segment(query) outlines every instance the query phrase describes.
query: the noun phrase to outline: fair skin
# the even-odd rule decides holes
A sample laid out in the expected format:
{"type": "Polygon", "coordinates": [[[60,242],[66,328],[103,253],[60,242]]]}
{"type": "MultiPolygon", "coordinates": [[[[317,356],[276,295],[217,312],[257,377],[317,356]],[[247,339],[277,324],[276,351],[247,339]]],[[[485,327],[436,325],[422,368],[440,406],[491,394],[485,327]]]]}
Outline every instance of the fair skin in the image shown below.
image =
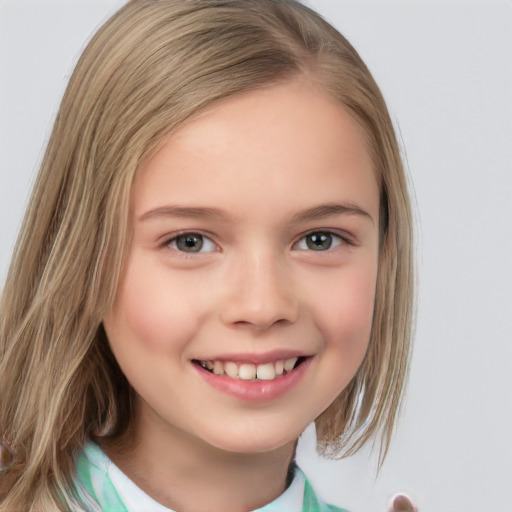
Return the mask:
{"type": "Polygon", "coordinates": [[[103,322],[114,354],[136,393],[134,422],[119,443],[103,445],[108,454],[135,483],[163,505],[181,512],[241,512],[263,506],[283,493],[295,442],[306,426],[325,410],[352,379],[364,356],[370,336],[378,262],[379,232],[379,190],[362,130],[344,108],[303,79],[228,98],[183,125],[141,166],[133,186],[132,205],[133,238],[115,304],[103,322]]]}

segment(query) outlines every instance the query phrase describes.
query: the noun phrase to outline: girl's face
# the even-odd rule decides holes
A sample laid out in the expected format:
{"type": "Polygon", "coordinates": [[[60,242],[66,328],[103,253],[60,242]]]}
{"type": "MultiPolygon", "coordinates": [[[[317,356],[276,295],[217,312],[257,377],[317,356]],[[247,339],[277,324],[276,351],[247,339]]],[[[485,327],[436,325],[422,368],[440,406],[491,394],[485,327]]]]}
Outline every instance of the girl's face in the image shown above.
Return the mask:
{"type": "Polygon", "coordinates": [[[378,263],[379,189],[361,128],[339,104],[301,80],[239,95],[217,104],[181,127],[165,140],[159,151],[141,166],[133,187],[133,239],[115,303],[104,323],[114,354],[137,395],[137,412],[147,430],[141,435],[152,436],[151,430],[179,434],[224,450],[248,453],[271,451],[294,441],[311,421],[324,411],[352,379],[364,356],[370,336],[378,263]]]}

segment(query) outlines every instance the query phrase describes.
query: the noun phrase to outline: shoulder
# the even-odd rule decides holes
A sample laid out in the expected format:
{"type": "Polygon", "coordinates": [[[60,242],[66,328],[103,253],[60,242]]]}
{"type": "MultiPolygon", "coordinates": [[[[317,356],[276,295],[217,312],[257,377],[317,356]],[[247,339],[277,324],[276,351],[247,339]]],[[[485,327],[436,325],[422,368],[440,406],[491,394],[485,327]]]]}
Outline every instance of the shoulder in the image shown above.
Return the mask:
{"type": "Polygon", "coordinates": [[[108,473],[110,462],[108,458],[99,446],[89,441],[78,455],[76,461],[74,487],[77,497],[83,505],[85,510],[93,512],[99,511],[118,512],[127,512],[126,508],[111,481],[108,473]]]}
{"type": "Polygon", "coordinates": [[[302,512],[348,512],[347,510],[325,502],[319,496],[315,491],[311,483],[300,469],[297,470],[301,473],[301,476],[304,480],[304,488],[303,507],[302,512]]]}

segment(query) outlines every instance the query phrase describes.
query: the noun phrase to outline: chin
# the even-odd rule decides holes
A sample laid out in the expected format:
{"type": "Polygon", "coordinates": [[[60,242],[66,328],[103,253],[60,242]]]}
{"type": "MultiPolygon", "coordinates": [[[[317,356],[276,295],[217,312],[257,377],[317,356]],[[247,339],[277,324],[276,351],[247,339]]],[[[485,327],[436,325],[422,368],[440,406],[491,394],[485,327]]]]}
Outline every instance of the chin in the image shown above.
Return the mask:
{"type": "Polygon", "coordinates": [[[222,451],[243,454],[260,454],[273,452],[288,449],[292,450],[296,442],[302,431],[290,433],[280,432],[274,430],[273,432],[263,432],[260,430],[247,428],[239,431],[230,435],[216,436],[209,439],[204,439],[207,443],[222,451]]]}

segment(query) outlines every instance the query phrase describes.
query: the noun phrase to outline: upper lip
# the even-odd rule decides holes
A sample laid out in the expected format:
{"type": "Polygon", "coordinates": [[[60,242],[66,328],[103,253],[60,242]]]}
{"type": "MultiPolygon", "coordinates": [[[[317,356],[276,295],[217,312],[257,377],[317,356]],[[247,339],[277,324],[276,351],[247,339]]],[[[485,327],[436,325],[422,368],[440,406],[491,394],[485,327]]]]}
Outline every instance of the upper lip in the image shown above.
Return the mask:
{"type": "Polygon", "coordinates": [[[298,350],[280,349],[275,350],[263,353],[242,353],[220,354],[213,356],[194,358],[197,361],[221,361],[226,362],[230,361],[235,362],[246,363],[261,364],[273,362],[281,360],[286,360],[294,358],[307,357],[311,355],[298,350]]]}

